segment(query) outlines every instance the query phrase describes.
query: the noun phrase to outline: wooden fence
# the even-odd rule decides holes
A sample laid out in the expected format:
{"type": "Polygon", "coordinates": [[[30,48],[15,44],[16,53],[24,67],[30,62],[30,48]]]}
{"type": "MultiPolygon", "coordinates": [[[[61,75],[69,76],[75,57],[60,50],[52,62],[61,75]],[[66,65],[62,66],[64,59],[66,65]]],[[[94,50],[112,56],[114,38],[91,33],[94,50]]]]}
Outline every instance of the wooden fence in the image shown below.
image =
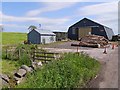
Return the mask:
{"type": "Polygon", "coordinates": [[[16,59],[19,59],[21,55],[20,48],[17,53],[16,51],[15,53],[15,48],[14,47],[10,47],[3,50],[4,55],[5,53],[5,58],[8,59],[12,58],[10,59],[12,59],[13,55],[14,57],[15,55],[16,59]]]}
{"type": "MultiPolygon", "coordinates": [[[[34,61],[39,60],[44,62],[45,60],[45,62],[48,61],[56,60],[56,59],[60,58],[60,54],[58,53],[47,52],[41,49],[31,49],[29,54],[28,54],[30,58],[31,61],[34,61]]],[[[4,50],[5,58],[9,59],[13,59],[14,56],[16,60],[19,60],[21,56],[22,54],[23,56],[22,52],[24,52],[20,50],[22,49],[18,49],[17,53],[15,50],[17,49],[14,47],[8,46],[10,47],[5,48],[4,50]]]]}
{"type": "Polygon", "coordinates": [[[59,58],[60,58],[60,54],[58,53],[47,52],[39,50],[36,51],[35,49],[32,56],[33,57],[33,61],[37,60],[44,61],[48,61],[55,60],[59,58]]]}

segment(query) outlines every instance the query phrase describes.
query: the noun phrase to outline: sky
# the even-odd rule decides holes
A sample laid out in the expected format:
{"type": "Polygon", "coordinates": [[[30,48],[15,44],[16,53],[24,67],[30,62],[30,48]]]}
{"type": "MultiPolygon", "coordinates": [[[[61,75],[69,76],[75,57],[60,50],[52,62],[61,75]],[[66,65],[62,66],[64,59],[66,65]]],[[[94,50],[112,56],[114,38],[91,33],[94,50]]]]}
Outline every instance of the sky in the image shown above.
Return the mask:
{"type": "Polygon", "coordinates": [[[34,25],[38,27],[39,28],[46,30],[59,31],[68,31],[68,29],[70,26],[84,18],[88,18],[99,23],[109,27],[112,28],[114,33],[117,34],[118,34],[118,2],[116,1],[113,1],[109,2],[2,2],[2,10],[0,10],[0,16],[2,16],[2,20],[0,19],[1,22],[0,25],[3,25],[5,33],[6,32],[28,32],[28,28],[30,25],[34,25]],[[38,25],[41,24],[41,27],[38,25]]]}

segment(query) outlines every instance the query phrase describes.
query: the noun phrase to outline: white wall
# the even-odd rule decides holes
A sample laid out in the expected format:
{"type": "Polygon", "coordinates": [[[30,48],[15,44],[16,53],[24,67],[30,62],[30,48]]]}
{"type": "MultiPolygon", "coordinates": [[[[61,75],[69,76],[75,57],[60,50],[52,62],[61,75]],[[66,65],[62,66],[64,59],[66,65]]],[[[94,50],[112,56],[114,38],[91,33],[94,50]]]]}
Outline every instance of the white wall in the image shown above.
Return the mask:
{"type": "Polygon", "coordinates": [[[55,42],[56,42],[56,36],[41,36],[41,43],[44,44],[55,42]]]}

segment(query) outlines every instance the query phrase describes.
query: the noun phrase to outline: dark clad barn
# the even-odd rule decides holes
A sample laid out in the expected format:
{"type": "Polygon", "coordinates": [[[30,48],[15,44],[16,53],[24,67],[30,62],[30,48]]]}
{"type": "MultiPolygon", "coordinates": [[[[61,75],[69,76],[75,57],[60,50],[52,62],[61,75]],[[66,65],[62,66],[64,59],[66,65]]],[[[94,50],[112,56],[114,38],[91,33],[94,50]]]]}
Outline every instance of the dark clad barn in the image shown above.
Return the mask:
{"type": "Polygon", "coordinates": [[[114,34],[111,28],[104,26],[89,19],[85,18],[81,20],[73,25],[69,27],[68,32],[68,38],[72,40],[78,40],[83,37],[89,34],[100,35],[98,36],[103,36],[108,39],[111,40],[113,35],[114,35],[114,34]]]}
{"type": "Polygon", "coordinates": [[[54,31],[53,33],[57,34],[56,35],[56,41],[60,41],[68,39],[67,38],[67,32],[54,31]]]}

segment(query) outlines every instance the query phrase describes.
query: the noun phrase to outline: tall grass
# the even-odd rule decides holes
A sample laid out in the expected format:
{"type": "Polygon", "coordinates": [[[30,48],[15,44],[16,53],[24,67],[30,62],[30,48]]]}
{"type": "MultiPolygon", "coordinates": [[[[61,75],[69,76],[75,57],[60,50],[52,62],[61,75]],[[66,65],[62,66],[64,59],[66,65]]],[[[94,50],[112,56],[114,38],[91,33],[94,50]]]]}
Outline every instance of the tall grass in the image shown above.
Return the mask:
{"type": "Polygon", "coordinates": [[[12,75],[15,70],[17,70],[18,67],[19,69],[19,65],[17,61],[6,60],[4,59],[0,61],[0,64],[2,64],[2,68],[0,69],[2,69],[2,73],[9,75],[12,75]]]}
{"type": "Polygon", "coordinates": [[[2,59],[5,59],[13,61],[17,61],[19,65],[19,66],[24,65],[32,66],[30,65],[32,64],[31,59],[32,57],[31,56],[33,47],[34,49],[37,48],[35,45],[26,45],[20,44],[16,46],[18,47],[14,48],[16,49],[10,50],[9,47],[4,47],[2,50],[2,59]],[[7,48],[7,53],[6,51],[7,48]]]}
{"type": "Polygon", "coordinates": [[[37,71],[27,76],[26,81],[22,84],[16,87],[18,88],[69,88],[80,87],[84,87],[87,81],[88,81],[95,76],[98,72],[100,65],[96,60],[88,56],[83,54],[77,55],[78,54],[68,53],[70,54],[65,54],[64,57],[61,58],[61,60],[55,61],[52,62],[42,67],[42,69],[38,69],[37,71]]]}

